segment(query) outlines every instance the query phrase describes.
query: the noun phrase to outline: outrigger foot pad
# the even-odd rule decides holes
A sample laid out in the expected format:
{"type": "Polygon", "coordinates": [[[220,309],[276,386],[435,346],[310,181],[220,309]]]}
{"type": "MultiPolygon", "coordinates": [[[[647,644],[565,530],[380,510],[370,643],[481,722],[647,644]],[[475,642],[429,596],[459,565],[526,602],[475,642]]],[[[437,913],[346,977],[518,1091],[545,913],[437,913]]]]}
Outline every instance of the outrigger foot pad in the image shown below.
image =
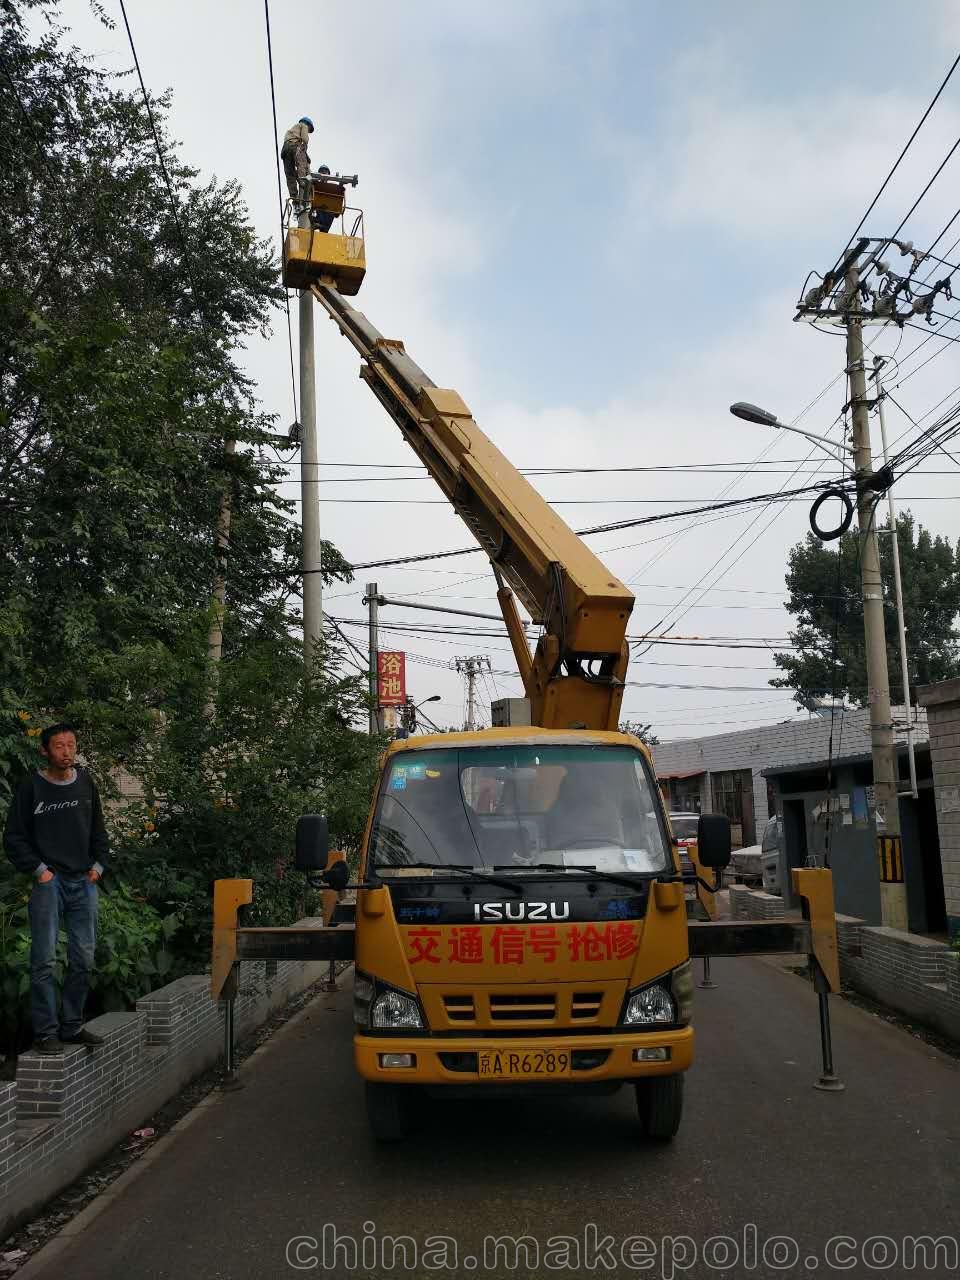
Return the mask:
{"type": "Polygon", "coordinates": [[[838,1092],[844,1091],[846,1087],[834,1073],[824,1073],[820,1078],[813,1086],[816,1089],[821,1091],[838,1092]]]}

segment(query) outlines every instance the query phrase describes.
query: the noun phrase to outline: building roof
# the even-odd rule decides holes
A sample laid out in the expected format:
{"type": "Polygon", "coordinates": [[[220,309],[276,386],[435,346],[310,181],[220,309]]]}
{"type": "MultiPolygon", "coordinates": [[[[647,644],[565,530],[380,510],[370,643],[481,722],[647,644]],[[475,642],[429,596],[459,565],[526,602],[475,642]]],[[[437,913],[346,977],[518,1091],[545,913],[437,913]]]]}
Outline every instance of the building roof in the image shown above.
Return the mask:
{"type": "MultiPolygon", "coordinates": [[[[831,766],[861,764],[872,764],[872,755],[869,751],[834,756],[821,759],[763,769],[761,773],[764,778],[771,778],[811,771],[825,770],[831,766]]],[[[929,754],[929,741],[923,741],[914,745],[915,752],[919,754],[929,754]]],[[[896,745],[898,756],[906,757],[908,749],[905,743],[899,741],[896,745]]]]}
{"type": "MultiPolygon", "coordinates": [[[[847,757],[870,753],[870,710],[866,707],[840,710],[833,718],[816,716],[801,718],[719,734],[661,743],[653,747],[654,764],[659,776],[748,769],[756,773],[807,766],[814,767],[831,755],[830,739],[833,735],[833,754],[847,757]]],[[[916,710],[914,741],[919,744],[928,740],[926,712],[921,708],[916,710]]],[[[893,708],[895,722],[906,722],[905,708],[893,708]]],[[[905,729],[898,729],[896,735],[899,742],[905,741],[905,729]]]]}

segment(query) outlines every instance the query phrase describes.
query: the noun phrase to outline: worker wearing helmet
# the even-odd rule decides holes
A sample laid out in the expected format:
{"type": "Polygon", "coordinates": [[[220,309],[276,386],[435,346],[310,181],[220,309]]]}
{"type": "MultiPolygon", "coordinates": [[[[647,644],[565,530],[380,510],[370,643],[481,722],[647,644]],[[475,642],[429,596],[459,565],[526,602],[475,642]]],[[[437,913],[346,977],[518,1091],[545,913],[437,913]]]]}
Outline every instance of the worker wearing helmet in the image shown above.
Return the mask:
{"type": "Polygon", "coordinates": [[[310,170],[310,160],[307,150],[310,135],[314,132],[313,120],[305,116],[285,132],[280,154],[284,169],[289,193],[292,200],[303,202],[303,194],[301,190],[301,180],[306,178],[310,170]]]}

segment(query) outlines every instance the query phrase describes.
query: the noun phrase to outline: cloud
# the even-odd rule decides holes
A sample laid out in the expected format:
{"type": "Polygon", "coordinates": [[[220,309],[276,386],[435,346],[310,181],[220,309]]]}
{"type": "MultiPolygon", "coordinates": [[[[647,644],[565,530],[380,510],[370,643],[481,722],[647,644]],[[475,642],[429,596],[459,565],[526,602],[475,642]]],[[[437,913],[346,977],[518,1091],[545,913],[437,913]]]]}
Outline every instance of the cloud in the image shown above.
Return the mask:
{"type": "MultiPolygon", "coordinates": [[[[664,76],[664,126],[653,138],[624,129],[600,130],[597,143],[631,175],[628,179],[630,216],[657,227],[702,229],[756,244],[759,249],[786,238],[789,252],[830,226],[836,240],[850,233],[927,105],[928,98],[899,89],[840,84],[828,90],[803,88],[803,76],[791,75],[791,85],[749,92],[742,55],[734,56],[725,40],[719,38],[686,51],[664,76]]],[[[876,235],[891,230],[935,169],[960,131],[960,111],[946,100],[929,119],[902,164],[870,225],[876,235]]]]}

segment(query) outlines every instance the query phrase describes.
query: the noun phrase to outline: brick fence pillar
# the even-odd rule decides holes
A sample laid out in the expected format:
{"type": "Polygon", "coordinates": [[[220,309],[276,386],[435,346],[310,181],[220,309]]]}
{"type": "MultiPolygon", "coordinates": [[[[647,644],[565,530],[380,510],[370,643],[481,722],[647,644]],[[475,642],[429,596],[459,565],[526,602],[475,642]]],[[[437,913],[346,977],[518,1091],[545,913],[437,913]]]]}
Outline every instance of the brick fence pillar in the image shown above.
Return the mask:
{"type": "Polygon", "coordinates": [[[948,926],[952,937],[960,933],[960,678],[920,687],[917,694],[927,713],[941,859],[948,926]]]}

